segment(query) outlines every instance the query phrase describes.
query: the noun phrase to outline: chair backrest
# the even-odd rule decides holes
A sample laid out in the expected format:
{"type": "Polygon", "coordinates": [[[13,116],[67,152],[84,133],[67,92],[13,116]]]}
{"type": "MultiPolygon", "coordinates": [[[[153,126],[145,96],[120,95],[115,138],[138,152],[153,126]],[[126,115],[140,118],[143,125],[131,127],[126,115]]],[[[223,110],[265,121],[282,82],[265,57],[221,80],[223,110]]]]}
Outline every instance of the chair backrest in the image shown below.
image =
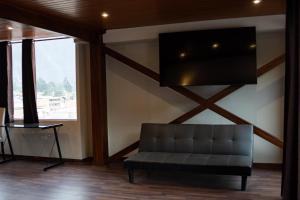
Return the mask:
{"type": "MultiPolygon", "coordinates": [[[[0,125],[4,125],[5,123],[5,108],[0,107],[0,125]]],[[[2,140],[3,136],[3,128],[0,127],[0,142],[2,140]]]]}
{"type": "Polygon", "coordinates": [[[139,151],[144,152],[160,152],[183,153],[208,154],[237,155],[243,155],[252,156],[253,140],[253,129],[252,125],[215,125],[193,124],[143,124],[141,132],[139,151]]]}
{"type": "Polygon", "coordinates": [[[3,126],[5,122],[5,108],[0,107],[0,125],[2,125],[3,126]]]}

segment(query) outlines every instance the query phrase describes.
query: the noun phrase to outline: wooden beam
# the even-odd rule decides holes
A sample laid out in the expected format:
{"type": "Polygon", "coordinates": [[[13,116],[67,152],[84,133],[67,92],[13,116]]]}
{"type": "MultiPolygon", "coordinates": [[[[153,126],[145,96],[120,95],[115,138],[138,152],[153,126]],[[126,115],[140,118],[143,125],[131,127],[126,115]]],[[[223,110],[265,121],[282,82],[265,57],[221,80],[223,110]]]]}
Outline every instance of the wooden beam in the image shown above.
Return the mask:
{"type": "Polygon", "coordinates": [[[284,62],[285,62],[285,54],[284,54],[282,55],[281,55],[277,57],[268,63],[258,69],[257,74],[258,77],[273,69],[284,62]]]}
{"type": "Polygon", "coordinates": [[[20,8],[16,6],[8,5],[10,3],[0,2],[0,18],[11,20],[25,24],[61,33],[72,36],[77,37],[86,41],[95,40],[98,34],[95,30],[89,29],[91,28],[84,25],[76,23],[72,21],[63,18],[59,18],[54,16],[46,16],[41,13],[34,12],[24,9],[20,8]]]}
{"type": "MultiPolygon", "coordinates": [[[[169,87],[188,98],[208,108],[216,113],[233,122],[237,124],[253,124],[251,123],[249,122],[226,110],[223,108],[211,102],[206,101],[205,99],[201,97],[189,90],[181,86],[178,86],[174,87],[169,87]]],[[[254,125],[253,125],[254,131],[254,133],[269,142],[279,147],[279,148],[283,148],[283,142],[271,134],[261,129],[254,125]]]]}
{"type": "MultiPolygon", "coordinates": [[[[202,105],[199,105],[190,111],[182,115],[169,123],[172,124],[179,124],[184,122],[205,110],[208,108],[202,105]]],[[[242,85],[239,85],[235,86],[230,86],[226,88],[214,95],[206,101],[209,101],[210,103],[214,103],[218,101],[228,95],[242,87],[242,85]]]]}
{"type": "Polygon", "coordinates": [[[119,161],[122,157],[130,153],[136,149],[137,149],[139,145],[139,141],[136,142],[122,150],[113,155],[114,156],[109,157],[109,162],[119,161]]]}
{"type": "Polygon", "coordinates": [[[103,48],[102,37],[97,40],[93,42],[90,42],[90,68],[91,90],[91,99],[92,121],[92,126],[93,148],[93,157],[95,164],[103,165],[107,163],[108,159],[108,147],[107,124],[107,107],[106,84],[106,71],[105,56],[103,48]]]}
{"type": "MultiPolygon", "coordinates": [[[[243,86],[242,85],[232,86],[227,88],[219,93],[215,95],[210,99],[206,100],[198,95],[187,89],[181,86],[169,87],[188,98],[200,104],[200,106],[195,109],[192,114],[202,110],[208,108],[226,118],[238,124],[251,124],[251,123],[218,106],[213,104],[218,100],[229,94],[234,91],[243,86]]],[[[110,56],[116,59],[134,69],[144,74],[157,81],[159,81],[159,74],[140,64],[132,60],[109,48],[105,47],[105,53],[110,56]]],[[[263,130],[258,127],[254,126],[254,132],[259,136],[273,144],[281,148],[282,148],[283,144],[279,139],[275,137],[271,134],[263,130]]],[[[258,70],[257,75],[261,75],[278,65],[281,64],[284,59],[284,54],[264,66],[263,68],[258,70]]],[[[136,143],[132,144],[126,149],[131,149],[136,143]]],[[[121,152],[117,153],[120,155],[121,152]]]]}
{"type": "Polygon", "coordinates": [[[160,75],[157,73],[142,65],[115,51],[107,47],[104,47],[104,50],[106,54],[125,64],[133,69],[134,69],[155,80],[156,81],[160,81],[160,75]]]}
{"type": "MultiPolygon", "coordinates": [[[[273,69],[284,62],[285,60],[285,56],[284,54],[277,57],[261,67],[257,70],[257,76],[259,77],[273,69]]],[[[220,100],[232,93],[240,88],[244,86],[245,85],[232,85],[226,88],[214,95],[206,101],[212,102],[210,103],[215,103],[220,100]]],[[[199,105],[190,111],[182,115],[169,123],[172,123],[179,124],[184,122],[198,114],[208,108],[201,105],[199,105]]]]}
{"type": "MultiPolygon", "coordinates": [[[[209,109],[226,118],[231,121],[237,124],[253,124],[251,123],[241,118],[226,110],[214,104],[213,104],[209,106],[209,109]]],[[[254,131],[254,133],[262,138],[280,148],[283,148],[283,142],[271,134],[258,127],[254,125],[253,125],[254,131]]]]}

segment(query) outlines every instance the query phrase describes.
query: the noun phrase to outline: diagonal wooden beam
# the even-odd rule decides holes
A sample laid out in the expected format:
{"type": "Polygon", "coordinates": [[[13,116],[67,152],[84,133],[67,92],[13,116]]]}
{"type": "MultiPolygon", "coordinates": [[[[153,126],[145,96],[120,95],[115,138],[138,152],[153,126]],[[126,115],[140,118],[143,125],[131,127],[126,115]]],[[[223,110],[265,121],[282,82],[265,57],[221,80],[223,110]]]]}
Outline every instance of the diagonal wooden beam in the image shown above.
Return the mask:
{"type": "Polygon", "coordinates": [[[149,77],[157,81],[160,81],[160,75],[157,73],[144,66],[121,54],[116,51],[111,49],[112,48],[104,47],[104,50],[106,54],[113,58],[114,58],[120,62],[124,63],[125,64],[133,69],[140,72],[149,77]]]}
{"type": "MultiPolygon", "coordinates": [[[[237,124],[253,124],[251,123],[249,122],[226,110],[219,106],[213,103],[207,101],[203,98],[199,96],[191,91],[185,88],[180,86],[175,86],[177,87],[169,87],[171,88],[179,93],[204,106],[218,114],[224,117],[237,124]]],[[[269,142],[281,148],[283,148],[283,142],[271,134],[258,127],[254,125],[253,125],[254,131],[254,133],[269,142]]]]}
{"type": "MultiPolygon", "coordinates": [[[[285,60],[285,56],[284,54],[277,57],[261,67],[257,70],[257,77],[261,76],[266,73],[273,69],[284,62],[285,60]]],[[[210,103],[215,103],[220,100],[232,93],[240,88],[244,86],[245,85],[232,85],[228,87],[227,87],[221,91],[209,98],[207,101],[212,102],[210,103]]],[[[202,106],[204,105],[199,105],[190,111],[184,114],[170,122],[170,123],[179,124],[184,122],[205,110],[207,107],[202,106]]]]}
{"type": "MultiPolygon", "coordinates": [[[[184,122],[205,110],[208,107],[201,105],[199,105],[190,111],[184,114],[170,122],[168,123],[173,124],[179,124],[184,122]]],[[[237,90],[243,86],[244,85],[239,85],[233,86],[233,85],[224,89],[211,97],[206,101],[208,101],[212,103],[214,103],[220,100],[226,96],[237,90]]]]}
{"type": "MultiPolygon", "coordinates": [[[[198,103],[203,107],[208,108],[226,118],[238,124],[251,124],[251,123],[216,105],[212,102],[207,100],[187,89],[181,86],[177,86],[175,87],[169,87],[172,89],[183,95],[188,98],[198,103]]],[[[159,81],[159,74],[140,64],[107,47],[104,48],[106,54],[116,59],[134,69],[144,74],[157,81],[159,81]]],[[[254,126],[254,132],[259,136],[273,144],[281,148],[282,148],[283,144],[279,139],[275,137],[271,134],[263,130],[258,127],[254,126]]],[[[226,93],[236,89],[235,87],[242,87],[240,86],[233,86],[230,88],[228,88],[228,92],[226,89],[226,93]]],[[[275,60],[275,62],[281,63],[282,57],[275,60]]],[[[273,65],[269,64],[265,69],[267,72],[266,68],[273,68],[273,65]]],[[[263,70],[259,70],[258,74],[262,74],[263,70]]],[[[214,95],[216,99],[220,97],[218,93],[218,95],[214,95]]],[[[125,153],[127,152],[122,152],[125,153]]]]}
{"type": "MultiPolygon", "coordinates": [[[[177,92],[209,109],[230,120],[235,123],[240,124],[251,124],[251,123],[243,119],[213,103],[208,101],[200,96],[189,90],[181,86],[172,86],[170,88],[177,92]]],[[[134,69],[148,76],[157,81],[159,81],[159,74],[140,64],[115,51],[107,47],[105,47],[105,53],[110,56],[116,59],[134,69]]],[[[259,136],[273,144],[281,148],[282,148],[283,144],[279,139],[275,137],[271,134],[255,126],[254,127],[254,132],[259,136]]]]}
{"type": "Polygon", "coordinates": [[[122,150],[109,157],[109,162],[117,161],[121,159],[124,156],[137,149],[138,149],[139,143],[139,141],[136,142],[122,150]]]}

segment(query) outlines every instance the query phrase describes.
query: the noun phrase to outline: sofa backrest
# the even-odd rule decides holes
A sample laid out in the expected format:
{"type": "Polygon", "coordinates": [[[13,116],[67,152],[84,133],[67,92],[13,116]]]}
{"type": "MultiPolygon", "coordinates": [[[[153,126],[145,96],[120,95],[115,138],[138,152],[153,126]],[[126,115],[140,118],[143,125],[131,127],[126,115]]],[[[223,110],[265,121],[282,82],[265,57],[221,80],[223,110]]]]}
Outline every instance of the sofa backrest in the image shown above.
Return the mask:
{"type": "Polygon", "coordinates": [[[143,124],[141,131],[139,151],[142,152],[160,152],[183,153],[208,154],[237,155],[243,155],[252,156],[253,140],[253,129],[252,125],[215,125],[193,124],[143,124]]]}

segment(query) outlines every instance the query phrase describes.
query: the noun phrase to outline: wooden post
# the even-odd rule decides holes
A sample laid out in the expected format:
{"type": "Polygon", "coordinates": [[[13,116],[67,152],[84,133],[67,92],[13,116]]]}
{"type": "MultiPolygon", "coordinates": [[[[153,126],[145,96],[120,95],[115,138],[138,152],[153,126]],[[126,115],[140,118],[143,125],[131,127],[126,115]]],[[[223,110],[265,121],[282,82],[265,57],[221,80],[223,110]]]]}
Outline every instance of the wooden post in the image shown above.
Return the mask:
{"type": "Polygon", "coordinates": [[[99,165],[103,165],[107,163],[108,159],[108,148],[107,125],[107,107],[106,84],[106,69],[105,56],[103,48],[103,42],[102,35],[99,39],[97,36],[94,40],[90,41],[90,68],[91,90],[91,94],[92,126],[93,150],[93,155],[94,163],[99,165]]]}

